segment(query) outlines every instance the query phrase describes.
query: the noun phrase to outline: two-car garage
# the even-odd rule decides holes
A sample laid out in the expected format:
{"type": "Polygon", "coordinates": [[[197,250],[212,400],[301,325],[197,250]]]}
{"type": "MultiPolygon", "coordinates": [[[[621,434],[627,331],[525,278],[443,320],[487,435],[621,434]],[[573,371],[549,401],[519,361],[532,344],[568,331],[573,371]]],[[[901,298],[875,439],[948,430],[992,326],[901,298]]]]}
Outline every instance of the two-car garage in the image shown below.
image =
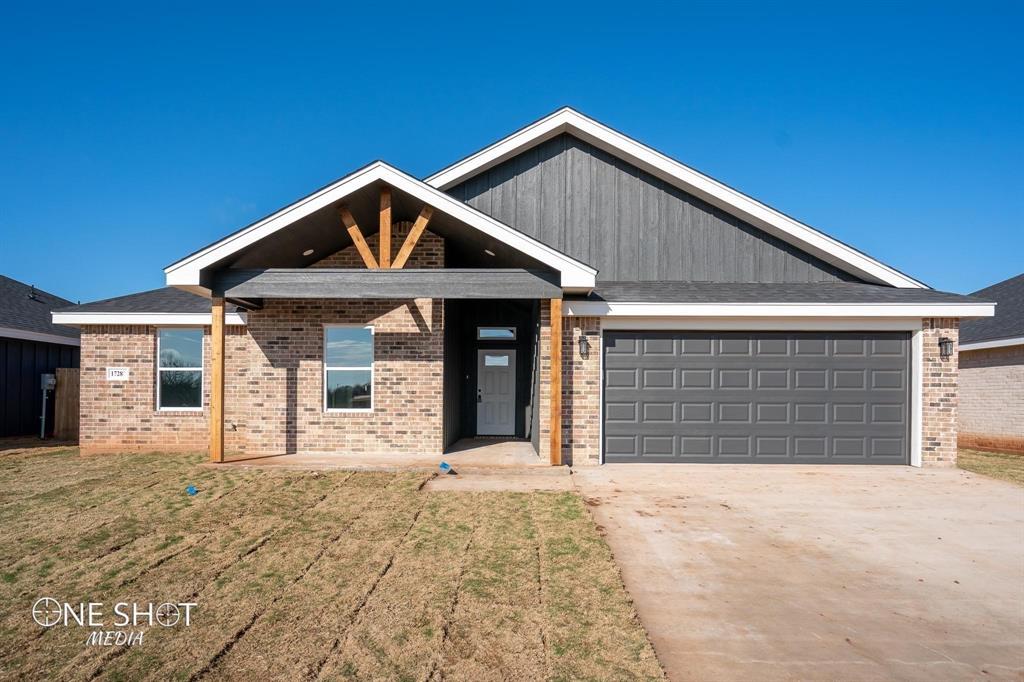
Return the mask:
{"type": "Polygon", "coordinates": [[[603,346],[603,446],[605,462],[694,462],[848,464],[909,464],[910,443],[911,340],[909,332],[649,331],[605,330],[603,346]]]}

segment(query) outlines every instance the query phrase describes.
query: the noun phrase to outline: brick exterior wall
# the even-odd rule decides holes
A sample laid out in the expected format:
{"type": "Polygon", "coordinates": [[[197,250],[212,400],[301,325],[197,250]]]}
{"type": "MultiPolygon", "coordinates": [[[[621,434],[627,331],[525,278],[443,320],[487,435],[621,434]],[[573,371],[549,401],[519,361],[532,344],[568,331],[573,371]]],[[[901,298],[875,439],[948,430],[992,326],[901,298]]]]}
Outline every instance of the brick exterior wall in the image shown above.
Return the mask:
{"type": "Polygon", "coordinates": [[[564,321],[563,340],[563,461],[574,466],[600,465],[601,399],[601,323],[599,317],[565,317],[564,321]],[[584,336],[588,339],[590,350],[586,358],[581,357],[579,351],[579,339],[584,336]]]}
{"type": "MultiPolygon", "coordinates": [[[[422,234],[404,267],[406,269],[428,269],[444,267],[444,242],[442,238],[427,229],[422,234]]],[[[354,246],[349,246],[326,257],[310,266],[316,268],[364,268],[365,264],[354,246]]],[[[392,229],[392,262],[396,256],[412,226],[413,222],[396,222],[392,229]]],[[[370,249],[379,262],[379,232],[365,238],[370,249]]]]}
{"type": "Polygon", "coordinates": [[[958,415],[959,429],[959,443],[961,447],[1001,450],[1024,453],[1024,345],[960,352],[959,359],[960,398],[958,415]]]}
{"type": "MultiPolygon", "coordinates": [[[[157,411],[155,378],[156,328],[151,326],[95,326],[81,327],[80,399],[80,426],[79,439],[82,452],[183,451],[205,450],[208,445],[208,411],[157,411]],[[127,367],[131,371],[128,381],[106,381],[106,367],[127,367]]],[[[204,337],[204,406],[209,404],[209,328],[204,337]]]]}
{"type": "Polygon", "coordinates": [[[959,318],[923,318],[922,323],[922,465],[954,466],[956,462],[957,448],[958,370],[957,344],[959,332],[959,318]],[[938,341],[945,336],[954,340],[954,352],[951,358],[941,359],[938,341]]]}

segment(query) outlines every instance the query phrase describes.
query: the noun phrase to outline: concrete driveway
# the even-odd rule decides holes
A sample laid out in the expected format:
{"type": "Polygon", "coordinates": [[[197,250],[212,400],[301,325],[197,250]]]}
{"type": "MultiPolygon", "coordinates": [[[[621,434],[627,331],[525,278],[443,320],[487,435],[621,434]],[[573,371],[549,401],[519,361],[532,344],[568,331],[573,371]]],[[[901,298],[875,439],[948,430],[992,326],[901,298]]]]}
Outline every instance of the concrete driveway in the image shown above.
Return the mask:
{"type": "Polygon", "coordinates": [[[573,479],[606,534],[642,620],[669,675],[673,680],[910,680],[1021,679],[1024,674],[1024,488],[953,469],[913,469],[906,467],[828,467],[749,465],[608,465],[574,470],[573,479]]]}

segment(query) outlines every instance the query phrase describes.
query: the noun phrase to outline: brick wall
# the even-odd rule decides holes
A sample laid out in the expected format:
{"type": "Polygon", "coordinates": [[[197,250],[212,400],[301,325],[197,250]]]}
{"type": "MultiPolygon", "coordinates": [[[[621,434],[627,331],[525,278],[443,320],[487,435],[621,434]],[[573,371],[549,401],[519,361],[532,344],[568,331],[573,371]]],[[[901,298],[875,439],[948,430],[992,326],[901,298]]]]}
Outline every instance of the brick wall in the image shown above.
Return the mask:
{"type": "MultiPolygon", "coordinates": [[[[275,454],[286,452],[370,452],[439,454],[442,450],[443,301],[419,298],[414,301],[334,301],[276,300],[249,314],[247,327],[228,327],[225,342],[225,442],[228,453],[275,454]],[[368,413],[340,413],[323,411],[323,328],[328,323],[374,325],[374,410],[368,413]]],[[[209,328],[205,336],[204,410],[200,412],[168,412],[156,410],[155,381],[156,327],[83,327],[81,390],[81,444],[83,451],[204,450],[208,447],[209,363],[209,328]],[[124,382],[106,382],[105,367],[129,367],[130,379],[124,382]]]]}
{"type": "Polygon", "coordinates": [[[959,442],[962,447],[971,447],[1024,452],[1024,345],[961,352],[959,358],[960,383],[959,424],[959,442]]]}
{"type": "Polygon", "coordinates": [[[957,453],[958,363],[956,348],[959,331],[959,320],[955,318],[924,318],[922,324],[922,465],[955,465],[957,453]],[[941,359],[938,340],[945,336],[954,340],[954,352],[951,358],[941,359]]]}
{"type": "MultiPolygon", "coordinates": [[[[81,333],[80,406],[80,444],[83,453],[159,450],[174,451],[205,450],[208,444],[208,411],[185,412],[181,411],[161,412],[156,410],[155,364],[156,328],[151,326],[100,326],[82,326],[81,333]],[[130,375],[128,381],[106,381],[106,367],[129,367],[130,375]]],[[[204,336],[204,379],[209,378],[209,333],[204,336]]],[[[204,406],[209,402],[209,380],[203,382],[204,406]]]]}
{"type": "Polygon", "coordinates": [[[602,351],[600,331],[601,326],[599,317],[565,317],[564,321],[563,340],[563,461],[574,466],[596,465],[600,463],[601,392],[600,360],[602,351]],[[590,350],[586,358],[581,357],[579,351],[579,339],[584,336],[588,339],[590,350]]]}
{"type": "MultiPolygon", "coordinates": [[[[444,240],[428,229],[423,232],[404,267],[406,269],[427,269],[444,267],[444,240]]],[[[326,257],[310,266],[316,268],[364,268],[365,264],[354,246],[350,246],[326,257]]],[[[393,224],[391,253],[393,262],[413,224],[410,222],[398,222],[393,224]]],[[[375,258],[379,261],[379,232],[366,238],[367,243],[375,258]]]]}

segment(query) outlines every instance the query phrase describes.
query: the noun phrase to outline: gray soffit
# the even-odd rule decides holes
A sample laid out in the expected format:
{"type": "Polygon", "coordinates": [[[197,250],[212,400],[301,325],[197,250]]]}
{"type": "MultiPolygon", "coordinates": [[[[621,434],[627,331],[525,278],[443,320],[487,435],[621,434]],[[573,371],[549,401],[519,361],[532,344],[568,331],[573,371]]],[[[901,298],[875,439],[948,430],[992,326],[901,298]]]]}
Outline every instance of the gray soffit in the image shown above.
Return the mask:
{"type": "Polygon", "coordinates": [[[860,283],[845,282],[793,283],[722,283],[700,282],[602,282],[589,296],[581,297],[566,296],[566,300],[621,302],[682,303],[824,303],[864,304],[969,303],[980,303],[992,299],[977,298],[927,289],[898,288],[860,283]]]}
{"type": "MultiPolygon", "coordinates": [[[[55,312],[72,313],[209,313],[211,309],[211,299],[171,287],[165,287],[159,289],[151,290],[74,306],[59,308],[55,312]]],[[[226,306],[226,312],[236,312],[235,306],[226,306]]]]}
{"type": "Polygon", "coordinates": [[[80,336],[77,329],[61,325],[54,325],[51,320],[51,312],[55,309],[71,305],[72,302],[0,274],[0,328],[12,329],[21,331],[62,336],[76,339],[80,336]]]}
{"type": "Polygon", "coordinates": [[[996,303],[995,316],[963,322],[960,332],[960,343],[972,343],[1011,338],[1024,337],[1024,273],[975,292],[971,296],[996,303]]]}
{"type": "Polygon", "coordinates": [[[215,294],[244,299],[297,298],[371,299],[451,298],[456,299],[527,299],[560,298],[562,293],[555,274],[525,269],[343,269],[312,268],[308,269],[226,269],[214,274],[211,288],[215,294]]]}

